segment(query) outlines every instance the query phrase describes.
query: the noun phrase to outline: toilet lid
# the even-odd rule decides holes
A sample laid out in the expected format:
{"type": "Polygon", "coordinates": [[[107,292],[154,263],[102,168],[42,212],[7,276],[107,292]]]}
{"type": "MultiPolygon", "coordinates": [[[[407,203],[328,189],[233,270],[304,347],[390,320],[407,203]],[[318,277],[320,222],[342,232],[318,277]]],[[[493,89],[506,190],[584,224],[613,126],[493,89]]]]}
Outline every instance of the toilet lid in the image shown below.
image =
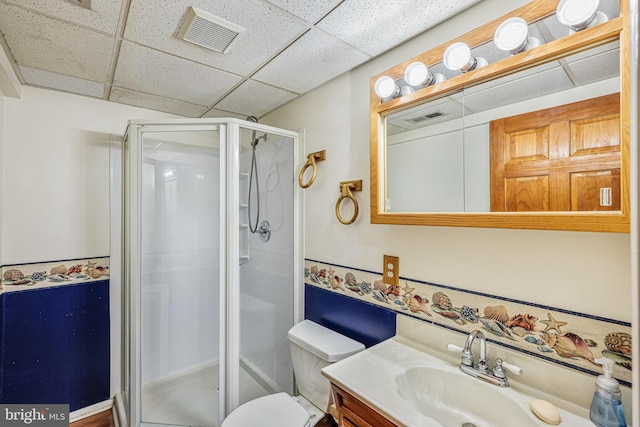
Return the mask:
{"type": "Polygon", "coordinates": [[[239,427],[250,426],[273,427],[304,427],[309,419],[309,413],[289,395],[285,393],[277,393],[252,400],[242,405],[230,413],[223,422],[221,427],[239,427]]]}

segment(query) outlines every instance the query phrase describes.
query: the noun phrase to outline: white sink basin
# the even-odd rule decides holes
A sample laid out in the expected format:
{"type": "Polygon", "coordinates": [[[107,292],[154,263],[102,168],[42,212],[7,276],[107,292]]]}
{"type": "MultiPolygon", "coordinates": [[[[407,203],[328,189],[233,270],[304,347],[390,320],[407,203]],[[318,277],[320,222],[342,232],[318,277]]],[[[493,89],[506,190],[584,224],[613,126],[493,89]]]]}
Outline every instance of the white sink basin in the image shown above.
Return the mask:
{"type": "Polygon", "coordinates": [[[528,405],[528,401],[523,401],[514,391],[501,389],[497,386],[485,383],[457,370],[453,370],[448,366],[418,366],[409,368],[401,374],[396,377],[395,381],[400,395],[417,410],[426,416],[435,419],[442,427],[459,427],[469,423],[478,427],[512,426],[525,427],[535,427],[540,425],[530,411],[528,405]]]}
{"type": "MultiPolygon", "coordinates": [[[[521,393],[513,387],[503,388],[488,383],[461,372],[458,366],[419,350],[402,338],[395,337],[322,369],[327,378],[400,426],[413,427],[472,427],[550,427],[535,416],[529,409],[530,401],[545,397],[534,391],[530,394],[521,393]]],[[[560,408],[561,427],[594,427],[589,420],[560,408]]]]}

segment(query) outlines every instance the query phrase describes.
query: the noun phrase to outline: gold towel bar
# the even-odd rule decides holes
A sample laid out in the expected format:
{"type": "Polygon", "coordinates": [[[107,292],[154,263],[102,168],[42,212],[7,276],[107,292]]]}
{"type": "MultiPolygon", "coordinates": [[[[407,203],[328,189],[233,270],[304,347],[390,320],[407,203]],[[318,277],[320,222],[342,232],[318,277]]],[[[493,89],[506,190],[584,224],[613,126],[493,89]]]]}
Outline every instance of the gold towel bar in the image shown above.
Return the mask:
{"type": "Polygon", "coordinates": [[[307,161],[301,170],[299,174],[299,179],[298,179],[300,187],[306,188],[313,184],[315,180],[317,173],[317,167],[316,162],[322,161],[326,159],[326,150],[322,150],[317,152],[311,153],[307,156],[307,161]],[[305,172],[308,167],[313,167],[313,173],[311,179],[307,183],[303,183],[303,176],[305,172]]]}
{"type": "Polygon", "coordinates": [[[340,188],[341,194],[337,201],[335,209],[336,215],[339,221],[343,224],[348,225],[354,223],[357,218],[359,211],[359,206],[357,200],[353,195],[352,191],[362,191],[362,180],[355,180],[351,181],[346,181],[340,182],[340,188]],[[349,199],[353,201],[354,207],[354,213],[351,219],[347,220],[343,219],[340,213],[340,208],[341,202],[345,199],[349,199]]]}

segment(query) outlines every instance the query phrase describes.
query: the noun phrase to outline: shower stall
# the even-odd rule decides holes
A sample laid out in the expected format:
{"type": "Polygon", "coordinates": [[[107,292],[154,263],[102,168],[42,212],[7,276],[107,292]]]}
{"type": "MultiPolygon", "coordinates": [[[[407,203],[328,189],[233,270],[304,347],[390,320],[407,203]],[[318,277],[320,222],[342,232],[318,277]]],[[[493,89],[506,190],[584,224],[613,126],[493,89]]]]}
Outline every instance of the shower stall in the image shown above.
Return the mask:
{"type": "Polygon", "coordinates": [[[302,275],[300,192],[294,181],[299,161],[299,137],[297,133],[237,119],[179,119],[159,122],[130,122],[123,145],[122,272],[122,392],[115,397],[118,422],[129,426],[218,426],[228,413],[248,400],[279,391],[294,392],[293,375],[286,332],[300,316],[301,296],[296,282],[302,275]]]}

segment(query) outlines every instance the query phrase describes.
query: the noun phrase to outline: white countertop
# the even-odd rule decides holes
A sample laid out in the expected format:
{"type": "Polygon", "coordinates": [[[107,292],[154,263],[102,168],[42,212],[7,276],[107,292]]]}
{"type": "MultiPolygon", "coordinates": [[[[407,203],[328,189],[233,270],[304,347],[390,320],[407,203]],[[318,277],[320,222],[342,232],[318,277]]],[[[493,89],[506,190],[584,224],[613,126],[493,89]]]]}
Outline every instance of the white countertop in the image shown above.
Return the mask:
{"type": "MultiPolygon", "coordinates": [[[[429,354],[412,342],[401,337],[397,336],[325,368],[321,371],[330,381],[358,398],[372,408],[400,426],[415,427],[425,427],[442,426],[442,424],[422,413],[398,392],[396,378],[410,368],[421,366],[433,366],[450,372],[457,371],[463,376],[458,367],[429,354]]],[[[531,400],[539,398],[534,395],[524,395],[510,388],[501,388],[497,386],[486,384],[486,387],[495,387],[495,392],[515,401],[527,411],[531,400]]],[[[594,426],[591,421],[559,408],[561,419],[560,427],[594,426]]],[[[538,426],[549,426],[531,415],[538,426]]],[[[500,402],[496,400],[496,411],[500,411],[500,402]]],[[[480,381],[469,376],[469,381],[480,381]]]]}

